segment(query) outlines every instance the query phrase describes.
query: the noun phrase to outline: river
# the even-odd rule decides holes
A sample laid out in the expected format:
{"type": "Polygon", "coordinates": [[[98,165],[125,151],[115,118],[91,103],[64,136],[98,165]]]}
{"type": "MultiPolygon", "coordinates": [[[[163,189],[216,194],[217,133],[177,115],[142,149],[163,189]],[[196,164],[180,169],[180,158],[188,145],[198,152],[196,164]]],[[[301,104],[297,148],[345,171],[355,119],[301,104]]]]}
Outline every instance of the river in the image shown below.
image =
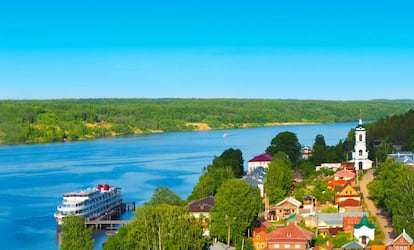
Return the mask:
{"type": "MultiPolygon", "coordinates": [[[[350,130],[357,125],[357,121],[351,123],[293,125],[269,127],[205,131],[148,134],[135,136],[108,138],[86,141],[45,144],[21,145],[0,145],[0,194],[2,198],[0,204],[0,246],[4,249],[58,249],[57,225],[53,217],[56,207],[61,201],[62,194],[66,192],[106,183],[121,187],[125,202],[134,201],[139,204],[150,199],[155,188],[159,186],[166,186],[186,200],[201,173],[201,169],[211,163],[214,157],[219,155],[228,148],[238,149],[242,151],[246,169],[248,160],[264,152],[273,137],[284,131],[294,132],[303,146],[311,146],[317,134],[323,134],[327,145],[336,145],[340,140],[345,138],[350,130]],[[224,137],[224,133],[230,135],[224,137]]],[[[95,248],[100,249],[106,237],[99,232],[96,236],[95,248]]]]}

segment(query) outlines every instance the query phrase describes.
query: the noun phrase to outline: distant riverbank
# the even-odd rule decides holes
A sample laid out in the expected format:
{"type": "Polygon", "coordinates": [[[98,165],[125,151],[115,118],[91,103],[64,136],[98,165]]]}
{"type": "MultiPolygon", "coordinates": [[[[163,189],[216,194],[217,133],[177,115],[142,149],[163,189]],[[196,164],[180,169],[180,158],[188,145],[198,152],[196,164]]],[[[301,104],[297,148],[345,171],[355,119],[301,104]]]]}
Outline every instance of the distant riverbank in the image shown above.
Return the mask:
{"type": "Polygon", "coordinates": [[[22,144],[45,143],[68,141],[78,141],[118,136],[170,132],[183,132],[188,131],[228,129],[305,124],[325,124],[355,121],[359,116],[362,109],[364,120],[376,120],[391,114],[402,114],[414,108],[414,100],[388,100],[354,101],[291,100],[245,99],[191,99],[166,98],[162,99],[71,99],[49,100],[0,100],[0,144],[22,144]]]}

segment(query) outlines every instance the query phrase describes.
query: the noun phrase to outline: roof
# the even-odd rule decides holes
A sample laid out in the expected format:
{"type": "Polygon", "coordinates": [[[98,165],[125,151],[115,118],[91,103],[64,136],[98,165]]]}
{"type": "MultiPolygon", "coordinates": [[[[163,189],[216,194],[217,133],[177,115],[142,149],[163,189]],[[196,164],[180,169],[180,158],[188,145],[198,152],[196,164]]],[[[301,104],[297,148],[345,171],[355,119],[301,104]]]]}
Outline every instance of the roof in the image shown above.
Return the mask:
{"type": "Polygon", "coordinates": [[[340,185],[338,186],[342,186],[348,183],[348,180],[340,179],[338,180],[328,180],[327,184],[325,185],[328,187],[334,187],[340,185]]]}
{"type": "Polygon", "coordinates": [[[386,244],[389,245],[393,245],[401,239],[401,237],[405,239],[409,245],[412,245],[413,244],[413,240],[405,231],[405,229],[402,230],[404,231],[393,240],[386,244]]]}
{"type": "Polygon", "coordinates": [[[235,250],[235,248],[230,246],[228,246],[225,244],[221,242],[218,241],[216,242],[208,248],[211,250],[235,250]]]}
{"type": "Polygon", "coordinates": [[[275,205],[277,207],[281,206],[282,204],[286,202],[290,203],[295,206],[298,207],[299,207],[303,204],[301,202],[292,197],[288,197],[286,198],[275,205]]]}
{"type": "Polygon", "coordinates": [[[259,155],[254,157],[250,160],[247,162],[271,162],[273,159],[274,158],[270,155],[266,153],[263,153],[259,155]]]}
{"type": "Polygon", "coordinates": [[[266,239],[268,243],[271,242],[286,242],[305,243],[312,239],[314,235],[313,233],[307,230],[292,223],[291,223],[286,226],[282,228],[277,229],[270,233],[266,234],[266,239]]]}
{"type": "Polygon", "coordinates": [[[355,241],[351,241],[353,242],[350,242],[342,246],[341,248],[346,249],[364,249],[364,246],[359,243],[355,241]]]}
{"type": "Polygon", "coordinates": [[[360,202],[360,201],[353,199],[346,199],[346,200],[339,202],[338,206],[341,207],[357,207],[361,205],[360,202]]]}
{"type": "Polygon", "coordinates": [[[363,217],[359,216],[346,216],[344,217],[343,218],[343,230],[346,231],[350,231],[354,229],[354,225],[358,223],[361,219],[363,217]]]}
{"type": "Polygon", "coordinates": [[[214,197],[212,196],[207,196],[207,197],[196,200],[189,203],[189,207],[191,212],[210,212],[211,209],[214,205],[214,197]]]}
{"type": "Polygon", "coordinates": [[[350,178],[354,178],[356,174],[352,171],[346,170],[339,170],[341,171],[337,171],[334,175],[335,177],[350,178]]]}
{"type": "Polygon", "coordinates": [[[358,192],[360,191],[360,187],[359,186],[355,186],[351,185],[349,182],[343,186],[335,186],[334,189],[335,193],[341,192],[346,188],[349,186],[351,186],[354,190],[358,192]]]}
{"type": "Polygon", "coordinates": [[[363,217],[361,216],[365,213],[361,212],[345,212],[343,213],[316,213],[316,217],[318,218],[318,225],[321,225],[322,223],[328,226],[343,226],[343,218],[346,217],[358,217],[356,216],[363,217]]]}
{"type": "Polygon", "coordinates": [[[357,229],[361,228],[361,227],[365,226],[371,229],[375,229],[375,225],[372,223],[370,223],[366,215],[367,214],[364,214],[359,223],[354,225],[354,228],[357,229]]]}

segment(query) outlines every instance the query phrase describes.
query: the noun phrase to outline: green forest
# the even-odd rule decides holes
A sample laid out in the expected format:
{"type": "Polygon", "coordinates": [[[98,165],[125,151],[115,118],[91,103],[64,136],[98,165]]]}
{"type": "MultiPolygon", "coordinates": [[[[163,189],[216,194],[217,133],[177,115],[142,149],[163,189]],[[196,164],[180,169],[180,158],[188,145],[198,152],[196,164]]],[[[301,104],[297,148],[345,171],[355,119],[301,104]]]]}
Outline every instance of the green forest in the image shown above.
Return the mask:
{"type": "Polygon", "coordinates": [[[218,129],[265,126],[281,123],[329,123],[355,121],[362,110],[365,120],[377,120],[392,115],[402,114],[414,108],[414,100],[386,100],[352,101],[296,100],[248,99],[191,99],[166,98],[162,99],[68,99],[46,100],[0,100],[0,143],[31,143],[54,142],[69,140],[83,140],[109,136],[126,135],[157,132],[188,131],[199,129],[198,125],[202,124],[209,129],[218,129]]]}

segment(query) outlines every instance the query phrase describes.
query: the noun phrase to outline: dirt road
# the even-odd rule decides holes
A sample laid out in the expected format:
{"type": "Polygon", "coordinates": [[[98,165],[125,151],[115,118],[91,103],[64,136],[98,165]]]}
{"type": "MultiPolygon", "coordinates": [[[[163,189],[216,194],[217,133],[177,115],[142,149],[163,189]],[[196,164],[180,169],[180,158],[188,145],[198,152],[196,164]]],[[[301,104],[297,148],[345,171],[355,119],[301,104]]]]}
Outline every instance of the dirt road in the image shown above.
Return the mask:
{"type": "Polygon", "coordinates": [[[392,240],[394,236],[393,232],[393,228],[390,220],[387,215],[386,211],[377,208],[373,203],[369,195],[368,189],[367,188],[367,184],[373,180],[374,179],[373,172],[374,174],[374,169],[369,169],[364,175],[362,179],[359,184],[360,184],[360,189],[363,194],[365,204],[366,204],[367,209],[370,213],[371,215],[376,216],[378,223],[382,229],[384,233],[384,244],[385,244],[391,240],[392,240]]]}

